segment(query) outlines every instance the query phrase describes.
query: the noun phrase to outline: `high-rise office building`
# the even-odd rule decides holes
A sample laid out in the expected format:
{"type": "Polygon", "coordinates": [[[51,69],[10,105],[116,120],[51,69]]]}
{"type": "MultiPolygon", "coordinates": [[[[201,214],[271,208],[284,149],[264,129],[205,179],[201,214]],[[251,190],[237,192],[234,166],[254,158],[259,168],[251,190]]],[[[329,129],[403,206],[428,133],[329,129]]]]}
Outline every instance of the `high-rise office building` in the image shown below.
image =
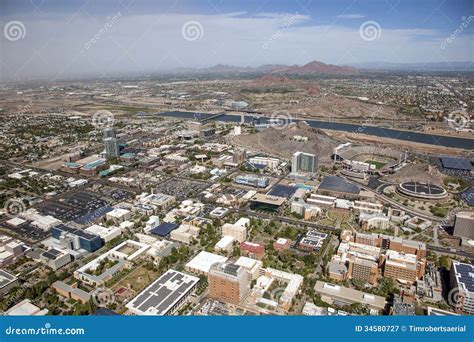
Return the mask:
{"type": "Polygon", "coordinates": [[[301,152],[297,152],[293,154],[292,163],[292,173],[295,174],[302,172],[305,173],[316,173],[318,166],[318,157],[312,154],[301,152]]]}
{"type": "Polygon", "coordinates": [[[117,138],[109,137],[104,139],[105,151],[106,156],[107,158],[114,157],[118,157],[120,156],[119,145],[117,138]]]}
{"type": "Polygon", "coordinates": [[[236,149],[233,154],[233,163],[240,165],[245,162],[246,156],[246,150],[242,149],[236,149]]]}
{"type": "Polygon", "coordinates": [[[215,299],[225,302],[237,305],[245,298],[250,288],[250,284],[247,272],[243,267],[232,263],[217,263],[212,265],[209,271],[208,277],[209,287],[209,297],[215,299]]]}
{"type": "Polygon", "coordinates": [[[474,239],[474,211],[460,211],[456,215],[454,226],[454,230],[453,235],[459,237],[470,239],[474,239]]]}
{"type": "Polygon", "coordinates": [[[104,132],[104,139],[111,138],[116,138],[116,136],[114,128],[108,127],[109,128],[105,128],[103,132],[104,132]]]}

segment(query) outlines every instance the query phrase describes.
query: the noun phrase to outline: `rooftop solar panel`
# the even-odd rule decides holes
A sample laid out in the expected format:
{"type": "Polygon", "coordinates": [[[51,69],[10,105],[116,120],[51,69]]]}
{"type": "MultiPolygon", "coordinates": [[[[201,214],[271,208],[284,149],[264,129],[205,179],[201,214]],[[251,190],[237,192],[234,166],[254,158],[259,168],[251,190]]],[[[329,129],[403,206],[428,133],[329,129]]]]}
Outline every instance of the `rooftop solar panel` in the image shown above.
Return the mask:
{"type": "Polygon", "coordinates": [[[472,167],[471,162],[467,159],[461,158],[445,157],[441,157],[440,160],[443,167],[443,168],[464,171],[471,171],[472,167]]]}
{"type": "Polygon", "coordinates": [[[196,285],[199,280],[197,277],[192,276],[172,270],[169,270],[160,277],[128,304],[127,307],[140,314],[147,314],[166,315],[182,297],[186,295],[196,285]]]}
{"type": "Polygon", "coordinates": [[[267,194],[267,195],[281,197],[289,198],[294,195],[294,194],[298,188],[293,186],[289,186],[280,184],[276,184],[267,194]]]}
{"type": "Polygon", "coordinates": [[[333,191],[337,192],[357,194],[360,192],[360,188],[354,184],[349,182],[343,178],[338,176],[326,176],[323,180],[319,186],[318,190],[327,191],[333,191]]]}
{"type": "Polygon", "coordinates": [[[469,292],[474,292],[474,266],[469,264],[463,263],[456,263],[458,264],[453,263],[453,265],[458,276],[458,282],[464,284],[466,288],[469,292]]]}
{"type": "Polygon", "coordinates": [[[159,225],[159,226],[155,228],[150,231],[153,234],[158,235],[163,237],[166,236],[172,231],[178,228],[179,227],[178,225],[173,223],[168,223],[166,222],[159,225]]]}

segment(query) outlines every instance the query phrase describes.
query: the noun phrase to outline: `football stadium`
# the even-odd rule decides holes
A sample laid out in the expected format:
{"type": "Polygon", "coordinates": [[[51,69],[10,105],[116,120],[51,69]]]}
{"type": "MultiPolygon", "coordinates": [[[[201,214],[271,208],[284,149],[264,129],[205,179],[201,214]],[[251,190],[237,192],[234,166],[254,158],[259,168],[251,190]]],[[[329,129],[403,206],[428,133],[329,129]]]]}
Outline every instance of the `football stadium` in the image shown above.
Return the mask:
{"type": "Polygon", "coordinates": [[[367,174],[385,174],[395,172],[406,160],[406,153],[389,148],[365,145],[355,146],[350,143],[346,143],[335,148],[333,152],[333,159],[334,161],[342,164],[343,168],[342,174],[352,177],[359,178],[365,178],[367,174]]]}

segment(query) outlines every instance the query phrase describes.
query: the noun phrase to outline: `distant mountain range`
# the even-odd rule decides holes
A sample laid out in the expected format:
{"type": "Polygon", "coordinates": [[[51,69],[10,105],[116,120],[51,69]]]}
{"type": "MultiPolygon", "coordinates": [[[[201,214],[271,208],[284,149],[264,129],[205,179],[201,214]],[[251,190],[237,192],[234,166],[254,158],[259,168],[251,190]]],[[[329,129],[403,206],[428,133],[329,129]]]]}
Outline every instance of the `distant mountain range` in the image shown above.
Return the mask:
{"type": "MultiPolygon", "coordinates": [[[[301,66],[295,65],[290,66],[286,65],[274,64],[263,65],[258,67],[243,67],[219,64],[208,68],[198,69],[194,69],[195,72],[206,73],[253,73],[294,75],[299,74],[327,74],[350,75],[358,73],[358,69],[353,67],[345,66],[339,66],[330,64],[326,64],[318,61],[313,61],[301,66]]],[[[188,72],[191,70],[187,69],[185,70],[188,72]]],[[[185,71],[184,69],[179,71],[185,71]]]]}
{"type": "Polygon", "coordinates": [[[198,69],[188,68],[177,69],[176,72],[199,73],[227,74],[238,73],[254,73],[280,75],[315,75],[319,74],[336,75],[356,75],[363,71],[418,71],[422,72],[437,71],[474,71],[474,62],[441,62],[419,63],[399,63],[383,62],[357,63],[350,66],[343,66],[324,63],[316,60],[301,66],[297,65],[268,64],[255,67],[244,67],[231,65],[219,64],[211,67],[198,69]]]}

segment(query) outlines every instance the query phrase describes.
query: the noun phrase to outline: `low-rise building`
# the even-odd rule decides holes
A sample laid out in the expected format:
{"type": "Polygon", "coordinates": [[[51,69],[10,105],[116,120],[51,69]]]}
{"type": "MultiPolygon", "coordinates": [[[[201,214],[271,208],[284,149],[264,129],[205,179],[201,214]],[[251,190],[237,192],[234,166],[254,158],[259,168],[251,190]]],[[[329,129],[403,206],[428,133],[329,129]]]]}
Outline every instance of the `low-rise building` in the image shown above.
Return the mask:
{"type": "Polygon", "coordinates": [[[247,218],[240,218],[238,221],[233,224],[231,224],[227,223],[222,226],[222,234],[234,237],[238,242],[242,242],[246,240],[247,238],[247,228],[250,224],[250,220],[247,218]]]}
{"type": "Polygon", "coordinates": [[[385,298],[346,287],[332,284],[321,281],[318,280],[314,288],[315,292],[321,295],[322,300],[331,305],[336,305],[341,306],[355,304],[357,303],[365,305],[370,309],[380,311],[385,308],[385,298]]]}
{"type": "Polygon", "coordinates": [[[30,249],[28,246],[19,240],[17,240],[5,235],[0,235],[0,267],[8,266],[14,263],[24,256],[30,249]]]}
{"type": "Polygon", "coordinates": [[[290,239],[284,238],[279,238],[274,242],[273,246],[275,250],[281,252],[286,250],[290,248],[292,242],[290,239]]]}
{"type": "Polygon", "coordinates": [[[259,277],[260,273],[261,268],[262,270],[263,263],[262,261],[250,258],[243,256],[242,256],[234,263],[246,269],[250,281],[255,280],[259,277]]]}
{"type": "Polygon", "coordinates": [[[131,219],[131,211],[126,209],[120,208],[116,208],[106,214],[106,219],[112,221],[116,224],[120,224],[120,223],[131,219]]]}
{"type": "Polygon", "coordinates": [[[100,225],[93,225],[85,229],[86,232],[96,235],[100,236],[103,241],[106,242],[110,241],[119,236],[122,234],[122,230],[120,227],[114,226],[110,226],[108,227],[100,225]]]}
{"type": "Polygon", "coordinates": [[[46,309],[42,309],[32,303],[30,299],[25,299],[15,305],[4,312],[4,316],[43,316],[48,314],[48,310],[46,309]]]}
{"type": "Polygon", "coordinates": [[[232,251],[233,247],[233,243],[235,240],[235,238],[233,236],[225,235],[215,244],[214,249],[218,252],[226,252],[228,253],[232,251]]]}
{"type": "Polygon", "coordinates": [[[254,258],[260,260],[264,257],[265,253],[265,246],[261,244],[247,241],[243,241],[245,242],[240,243],[240,250],[242,255],[254,258]]]}
{"type": "Polygon", "coordinates": [[[149,315],[153,316],[164,315],[171,315],[183,305],[195,290],[200,278],[170,269],[163,274],[128,303],[125,305],[131,313],[137,315],[149,315]]]}
{"type": "Polygon", "coordinates": [[[366,213],[364,212],[360,214],[359,219],[359,223],[364,230],[377,229],[381,229],[385,230],[389,228],[389,218],[385,215],[382,213],[366,213]]]}
{"type": "Polygon", "coordinates": [[[73,261],[72,255],[65,251],[61,251],[53,248],[47,251],[43,252],[40,256],[40,260],[45,264],[50,267],[55,271],[66,265],[71,262],[73,261]]]}
{"type": "Polygon", "coordinates": [[[80,302],[84,304],[88,304],[91,298],[91,293],[83,290],[77,287],[77,283],[69,285],[62,281],[55,281],[51,286],[59,295],[67,299],[72,299],[80,302]]]}
{"type": "Polygon", "coordinates": [[[212,265],[218,263],[224,263],[229,259],[223,256],[211,253],[204,251],[202,251],[197,255],[185,265],[185,269],[189,272],[201,275],[205,275],[207,276],[212,265]]]}
{"type": "Polygon", "coordinates": [[[5,295],[12,289],[18,286],[19,284],[18,278],[4,270],[0,269],[0,295],[4,296],[5,295]]]}

